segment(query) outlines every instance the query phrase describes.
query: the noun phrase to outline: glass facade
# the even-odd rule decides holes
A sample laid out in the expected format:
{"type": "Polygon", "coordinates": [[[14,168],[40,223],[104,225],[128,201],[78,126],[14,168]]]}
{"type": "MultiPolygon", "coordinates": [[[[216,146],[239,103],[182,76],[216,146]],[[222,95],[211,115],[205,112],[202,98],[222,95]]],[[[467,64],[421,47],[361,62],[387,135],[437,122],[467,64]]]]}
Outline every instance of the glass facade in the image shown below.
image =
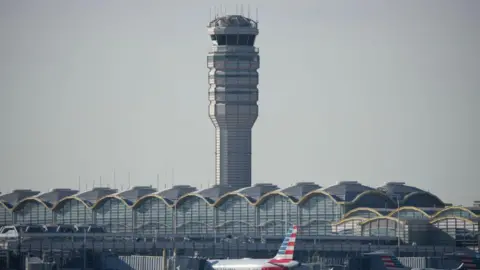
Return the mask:
{"type": "Polygon", "coordinates": [[[54,223],[59,224],[92,224],[96,222],[94,222],[92,209],[79,199],[67,199],[58,204],[53,211],[54,215],[54,223]]]}
{"type": "Polygon", "coordinates": [[[429,217],[426,213],[419,209],[415,209],[411,208],[407,209],[403,208],[405,209],[400,209],[399,211],[395,211],[390,214],[393,217],[397,218],[401,220],[420,219],[429,219],[429,217]]]}
{"type": "Polygon", "coordinates": [[[332,223],[341,219],[342,215],[342,207],[338,204],[330,197],[321,193],[316,193],[311,195],[311,197],[302,202],[299,206],[300,215],[299,220],[301,231],[299,234],[306,235],[328,235],[332,233],[331,226],[332,223]]]}
{"type": "Polygon", "coordinates": [[[95,223],[99,225],[104,226],[108,231],[118,233],[126,233],[133,232],[133,219],[132,210],[125,201],[119,198],[112,197],[108,197],[100,202],[95,209],[95,223]]]}
{"type": "Polygon", "coordinates": [[[0,204],[0,227],[5,225],[9,225],[13,223],[13,215],[11,209],[8,208],[5,204],[1,203],[0,204]]]}
{"type": "Polygon", "coordinates": [[[455,217],[462,217],[468,219],[476,218],[478,216],[473,213],[473,212],[461,207],[451,207],[453,208],[449,208],[439,211],[436,215],[435,213],[434,218],[455,217]]]}
{"type": "Polygon", "coordinates": [[[367,219],[365,218],[357,217],[353,217],[332,225],[332,230],[334,234],[348,236],[348,235],[353,236],[361,236],[362,234],[362,228],[361,223],[366,221],[367,219]]]}
{"type": "Polygon", "coordinates": [[[291,208],[292,204],[288,198],[282,195],[278,194],[274,194],[265,198],[265,199],[260,202],[257,208],[258,214],[258,224],[261,230],[260,233],[263,235],[284,235],[291,223],[292,224],[296,224],[297,216],[297,208],[291,208]]]}
{"type": "Polygon", "coordinates": [[[478,222],[473,222],[470,220],[464,218],[452,217],[447,217],[445,218],[441,218],[434,221],[432,223],[434,226],[445,232],[455,239],[461,239],[466,238],[469,236],[473,237],[478,234],[479,224],[478,222]]]}
{"type": "Polygon", "coordinates": [[[174,217],[174,226],[176,229],[176,233],[179,234],[200,235],[209,234],[213,233],[214,221],[214,213],[213,209],[207,201],[203,198],[199,196],[189,196],[180,201],[179,201],[175,208],[174,217]]]}
{"type": "MultiPolygon", "coordinates": [[[[478,215],[465,207],[452,207],[435,210],[431,208],[403,207],[398,210],[392,209],[369,208],[364,205],[358,205],[363,200],[355,200],[351,202],[338,202],[335,198],[321,191],[315,191],[298,200],[283,193],[271,192],[255,201],[243,194],[230,193],[217,202],[193,193],[185,196],[175,203],[156,195],[147,195],[135,203],[115,196],[107,196],[97,202],[87,202],[77,198],[69,197],[52,206],[35,198],[24,200],[11,209],[2,204],[0,208],[0,224],[96,224],[104,226],[109,232],[122,233],[157,234],[161,235],[180,234],[199,236],[208,234],[229,235],[270,236],[282,236],[291,224],[299,225],[299,236],[347,235],[381,236],[394,236],[397,229],[397,218],[402,221],[401,228],[403,234],[408,226],[410,231],[417,230],[414,226],[437,228],[456,239],[478,235],[478,215]],[[357,207],[350,211],[345,214],[345,209],[357,207]]],[[[375,198],[379,200],[375,205],[385,198],[372,193],[362,196],[362,198],[375,198]]]]}
{"type": "Polygon", "coordinates": [[[51,224],[53,221],[53,213],[51,209],[44,203],[38,200],[32,199],[27,200],[23,201],[18,205],[14,208],[15,214],[15,223],[22,224],[51,224]]]}
{"type": "Polygon", "coordinates": [[[162,234],[170,234],[174,232],[172,225],[173,223],[173,212],[172,207],[168,205],[165,201],[160,198],[154,197],[149,197],[142,201],[134,210],[135,220],[136,225],[135,228],[137,232],[155,234],[155,233],[162,234]]]}
{"type": "Polygon", "coordinates": [[[255,233],[256,223],[256,208],[247,200],[249,199],[235,195],[231,195],[216,205],[216,218],[215,222],[218,234],[242,234],[246,235],[255,233]]]}
{"type": "Polygon", "coordinates": [[[399,221],[392,218],[380,218],[376,218],[372,220],[361,223],[362,228],[361,228],[363,236],[380,236],[400,237],[403,241],[407,242],[408,226],[399,221]]]}
{"type": "Polygon", "coordinates": [[[380,216],[378,212],[373,210],[374,209],[363,208],[359,208],[351,211],[346,214],[345,214],[344,218],[353,218],[358,217],[363,218],[367,218],[367,219],[376,217],[380,216]]]}

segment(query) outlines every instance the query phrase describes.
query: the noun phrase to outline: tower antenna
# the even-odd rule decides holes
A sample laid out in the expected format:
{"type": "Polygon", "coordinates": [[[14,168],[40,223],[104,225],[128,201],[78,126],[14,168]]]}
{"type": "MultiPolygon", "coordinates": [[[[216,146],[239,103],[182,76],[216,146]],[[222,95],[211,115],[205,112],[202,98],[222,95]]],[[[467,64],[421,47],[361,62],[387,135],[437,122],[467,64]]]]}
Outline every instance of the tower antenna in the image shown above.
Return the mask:
{"type": "Polygon", "coordinates": [[[101,175],[99,179],[100,187],[102,187],[102,177],[101,175]]]}
{"type": "Polygon", "coordinates": [[[250,4],[248,4],[248,18],[250,18],[250,4]]]}
{"type": "Polygon", "coordinates": [[[172,168],[172,173],[171,177],[173,178],[171,178],[172,184],[172,188],[174,186],[175,178],[174,172],[174,168],[172,168]]]}
{"type": "Polygon", "coordinates": [[[80,187],[81,183],[81,178],[82,177],[78,176],[78,190],[81,191],[81,185],[80,187]]]}

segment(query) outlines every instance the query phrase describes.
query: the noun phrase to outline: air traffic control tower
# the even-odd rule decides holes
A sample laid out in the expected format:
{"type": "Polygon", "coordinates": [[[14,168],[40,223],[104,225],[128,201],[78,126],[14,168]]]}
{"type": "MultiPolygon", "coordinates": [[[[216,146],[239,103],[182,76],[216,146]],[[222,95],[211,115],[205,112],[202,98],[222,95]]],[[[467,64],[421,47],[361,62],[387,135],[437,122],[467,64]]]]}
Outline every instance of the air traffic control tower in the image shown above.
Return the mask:
{"type": "Polygon", "coordinates": [[[259,62],[258,49],[254,47],[255,38],[258,34],[258,23],[241,15],[228,15],[212,20],[208,26],[208,33],[211,38],[213,45],[207,57],[207,66],[209,70],[209,116],[216,129],[215,144],[215,178],[216,184],[239,188],[251,186],[251,173],[252,128],[258,116],[258,88],[258,74],[259,62]]]}

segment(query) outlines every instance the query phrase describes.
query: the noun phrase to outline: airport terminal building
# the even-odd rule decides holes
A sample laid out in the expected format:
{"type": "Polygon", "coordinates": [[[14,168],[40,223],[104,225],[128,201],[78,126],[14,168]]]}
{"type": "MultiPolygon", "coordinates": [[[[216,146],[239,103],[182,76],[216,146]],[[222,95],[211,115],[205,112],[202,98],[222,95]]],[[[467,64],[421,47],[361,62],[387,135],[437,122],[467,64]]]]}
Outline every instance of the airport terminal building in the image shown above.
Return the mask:
{"type": "Polygon", "coordinates": [[[451,206],[430,192],[398,182],[391,182],[377,188],[367,186],[354,181],[339,182],[332,186],[324,187],[312,182],[302,182],[282,189],[272,184],[251,184],[252,128],[258,116],[258,70],[260,66],[259,50],[254,46],[258,31],[258,22],[239,15],[215,17],[207,27],[212,46],[207,56],[209,91],[209,116],[215,128],[215,186],[199,190],[189,185],[179,185],[160,191],[150,186],[137,186],[123,191],[102,187],[80,192],[72,189],[54,189],[45,193],[29,190],[15,190],[7,194],[0,195],[0,225],[23,224],[92,224],[104,226],[108,232],[141,235],[162,235],[207,236],[218,237],[236,235],[259,238],[266,237],[282,237],[292,223],[298,225],[298,238],[315,239],[329,237],[333,239],[389,237],[399,239],[406,244],[433,245],[479,245],[479,231],[480,207],[451,206]]]}
{"type": "Polygon", "coordinates": [[[440,198],[426,191],[401,183],[388,183],[378,188],[369,187],[353,181],[349,181],[323,188],[315,183],[303,182],[283,189],[271,184],[257,184],[251,187],[236,189],[219,185],[200,190],[187,185],[174,186],[166,190],[158,191],[151,187],[134,187],[128,190],[119,192],[113,189],[100,187],[84,192],[68,189],[57,189],[44,193],[28,190],[15,190],[11,193],[0,195],[0,224],[95,224],[104,226],[110,232],[123,233],[196,236],[215,235],[243,235],[251,237],[264,237],[283,236],[288,226],[295,224],[299,225],[299,237],[312,238],[323,236],[331,236],[400,237],[404,243],[433,244],[452,244],[459,241],[466,241],[478,245],[480,206],[460,207],[446,205],[440,198]]]}

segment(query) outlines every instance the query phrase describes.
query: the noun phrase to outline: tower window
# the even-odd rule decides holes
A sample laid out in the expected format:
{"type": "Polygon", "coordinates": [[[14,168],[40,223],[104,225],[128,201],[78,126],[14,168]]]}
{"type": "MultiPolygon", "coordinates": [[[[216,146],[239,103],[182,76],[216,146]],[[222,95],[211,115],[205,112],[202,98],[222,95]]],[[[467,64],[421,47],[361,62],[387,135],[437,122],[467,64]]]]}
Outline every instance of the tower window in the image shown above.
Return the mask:
{"type": "Polygon", "coordinates": [[[211,37],[212,41],[216,41],[218,45],[233,45],[250,46],[254,46],[255,37],[257,37],[254,35],[212,35],[211,37]]]}

